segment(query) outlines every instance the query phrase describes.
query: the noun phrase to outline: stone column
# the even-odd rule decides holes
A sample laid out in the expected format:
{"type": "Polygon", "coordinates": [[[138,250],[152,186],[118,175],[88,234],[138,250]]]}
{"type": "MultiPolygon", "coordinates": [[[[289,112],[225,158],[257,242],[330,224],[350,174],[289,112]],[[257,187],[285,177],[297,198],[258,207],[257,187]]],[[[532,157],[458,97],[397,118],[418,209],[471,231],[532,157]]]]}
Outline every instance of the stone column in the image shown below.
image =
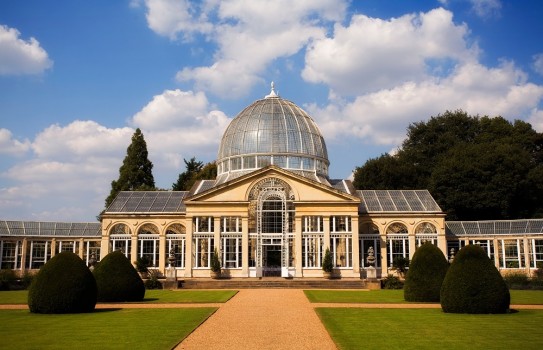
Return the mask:
{"type": "Polygon", "coordinates": [[[50,256],[51,258],[55,256],[56,254],[56,238],[54,238],[51,240],[50,247],[50,256]]]}
{"type": "Polygon", "coordinates": [[[186,243],[185,250],[186,248],[185,263],[185,271],[184,276],[189,278],[192,277],[192,269],[193,263],[192,259],[193,241],[193,230],[194,230],[192,221],[193,221],[192,216],[187,216],[185,225],[186,229],[186,243]]]}
{"type": "Polygon", "coordinates": [[[380,247],[382,260],[381,261],[381,266],[382,276],[384,272],[384,274],[388,274],[388,265],[387,244],[387,239],[386,234],[382,233],[384,234],[380,234],[380,247]]]}
{"type": "Polygon", "coordinates": [[[530,276],[531,257],[530,253],[529,246],[528,238],[524,237],[521,244],[523,244],[524,257],[525,265],[525,271],[528,276],[530,276]]]}
{"type": "Polygon", "coordinates": [[[324,248],[323,255],[324,257],[324,253],[328,247],[329,250],[330,248],[330,217],[323,217],[324,241],[324,248]]]}
{"type": "Polygon", "coordinates": [[[166,269],[167,264],[168,266],[167,259],[168,258],[167,249],[166,233],[164,230],[159,236],[159,258],[158,267],[161,272],[161,273],[165,275],[166,269]]]}
{"type": "MultiPolygon", "coordinates": [[[[22,243],[21,253],[22,251],[21,260],[21,267],[22,271],[23,271],[27,270],[27,258],[28,244],[28,240],[25,236],[25,238],[23,238],[21,245],[22,243]]],[[[28,267],[28,271],[29,269],[30,271],[30,267],[28,267]]]]}
{"type": "MultiPolygon", "coordinates": [[[[83,238],[82,237],[79,241],[79,249],[78,254],[81,259],[85,258],[84,257],[85,247],[85,242],[83,238]]],[[[87,263],[86,260],[85,263],[87,263]]]]}
{"type": "Polygon", "coordinates": [[[100,256],[96,258],[98,259],[101,260],[109,253],[109,234],[104,229],[105,233],[104,233],[101,238],[100,249],[100,256]]]}
{"type": "Polygon", "coordinates": [[[138,238],[137,231],[131,235],[131,250],[129,256],[130,256],[130,260],[132,264],[135,264],[136,261],[138,256],[138,238]]]}
{"type": "Polygon", "coordinates": [[[248,217],[242,217],[242,271],[241,273],[243,277],[249,277],[249,246],[248,217]]]}
{"type": "Polygon", "coordinates": [[[352,217],[351,221],[352,243],[352,262],[353,272],[356,274],[360,274],[360,258],[359,235],[359,228],[358,215],[352,217]]]}
{"type": "Polygon", "coordinates": [[[215,217],[213,218],[214,222],[214,248],[216,248],[220,257],[219,259],[221,262],[221,266],[223,265],[222,256],[222,250],[221,233],[220,226],[221,222],[221,218],[219,217],[215,217]]]}
{"type": "Polygon", "coordinates": [[[295,216],[295,235],[294,239],[295,251],[295,269],[296,267],[295,277],[303,277],[302,258],[302,218],[299,216],[295,216]]]}
{"type": "Polygon", "coordinates": [[[491,240],[493,241],[494,258],[494,262],[497,269],[499,270],[501,266],[500,265],[500,253],[504,253],[501,250],[501,241],[499,241],[496,239],[491,240]]]}

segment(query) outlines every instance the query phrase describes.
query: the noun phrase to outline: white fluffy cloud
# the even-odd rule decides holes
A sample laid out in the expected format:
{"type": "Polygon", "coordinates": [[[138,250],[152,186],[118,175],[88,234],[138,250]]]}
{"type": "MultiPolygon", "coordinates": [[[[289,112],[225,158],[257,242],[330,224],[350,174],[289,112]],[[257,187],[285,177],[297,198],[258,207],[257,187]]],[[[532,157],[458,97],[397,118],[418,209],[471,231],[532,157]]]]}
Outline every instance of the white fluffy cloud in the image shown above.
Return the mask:
{"type": "Polygon", "coordinates": [[[131,123],[136,127],[140,127],[144,132],[151,158],[159,169],[179,169],[183,164],[183,157],[188,159],[194,156],[212,158],[217,150],[222,135],[230,120],[223,112],[212,108],[203,92],[182,91],[178,90],[166,90],[162,94],[157,95],[132,118],[131,123]]]}
{"type": "Polygon", "coordinates": [[[475,14],[480,17],[485,18],[491,17],[495,17],[500,15],[502,5],[500,0],[469,0],[472,6],[472,8],[475,14]]]}
{"type": "Polygon", "coordinates": [[[450,76],[440,79],[430,79],[419,82],[407,82],[390,89],[384,89],[359,96],[351,103],[332,103],[325,107],[310,106],[310,110],[326,136],[330,139],[338,138],[347,134],[352,137],[369,140],[372,144],[399,145],[405,137],[406,128],[410,123],[425,120],[447,110],[462,109],[473,115],[477,114],[493,116],[500,115],[511,120],[516,119],[524,119],[532,122],[542,115],[537,105],[543,98],[543,87],[527,82],[525,74],[510,62],[504,62],[497,68],[488,68],[476,63],[468,63],[458,66],[450,76]]]}
{"type": "MultiPolygon", "coordinates": [[[[128,127],[109,129],[93,121],[75,121],[65,126],[53,125],[40,132],[32,141],[23,141],[12,140],[12,143],[25,144],[24,149],[32,152],[27,158],[3,171],[0,176],[5,184],[0,190],[0,210],[8,217],[17,217],[19,212],[31,213],[28,219],[43,220],[92,220],[88,213],[97,213],[101,210],[108,191],[110,182],[118,176],[117,172],[134,130],[128,127]]],[[[3,131],[1,135],[10,133],[3,131]]]]}
{"type": "Polygon", "coordinates": [[[534,71],[543,76],[543,53],[540,53],[533,56],[533,64],[532,64],[534,71]]]}
{"type": "Polygon", "coordinates": [[[340,20],[344,17],[347,2],[334,0],[306,0],[293,2],[288,0],[269,1],[259,0],[248,1],[243,0],[207,1],[198,8],[190,9],[185,2],[173,2],[169,0],[153,0],[146,2],[148,23],[150,28],[159,34],[174,38],[179,32],[189,36],[195,32],[206,34],[210,41],[216,44],[218,48],[214,55],[214,61],[210,66],[186,67],[177,73],[178,81],[193,81],[197,89],[211,92],[226,98],[235,98],[244,94],[256,83],[261,80],[260,75],[272,61],[278,58],[294,55],[314,38],[323,38],[327,30],[323,23],[340,20]],[[205,20],[210,16],[216,16],[214,24],[205,20]]]}
{"type": "Polygon", "coordinates": [[[452,13],[440,8],[425,13],[405,15],[401,17],[385,20],[355,14],[347,27],[336,23],[333,37],[316,40],[306,53],[306,65],[301,76],[308,81],[315,83],[325,83],[338,93],[351,96],[381,89],[393,88],[406,82],[418,82],[426,80],[429,76],[447,74],[456,64],[474,60],[479,52],[476,45],[468,45],[465,38],[469,31],[466,25],[457,25],[453,22],[452,13]]]}
{"type": "Polygon", "coordinates": [[[22,141],[17,140],[12,137],[12,133],[8,130],[0,127],[0,154],[3,154],[13,156],[19,156],[25,154],[30,148],[30,142],[26,139],[22,141]]]}
{"type": "Polygon", "coordinates": [[[197,3],[187,0],[146,0],[145,2],[148,10],[146,18],[150,28],[158,34],[169,37],[176,40],[178,34],[182,33],[187,40],[193,33],[209,33],[213,27],[207,20],[205,12],[202,12],[197,3]]]}
{"type": "Polygon", "coordinates": [[[60,160],[73,159],[85,159],[90,156],[119,155],[121,150],[126,148],[134,130],[128,127],[110,129],[93,121],[83,121],[77,120],[65,126],[61,126],[56,124],[50,126],[37,135],[35,139],[32,143],[32,148],[38,157],[44,159],[60,160]]]}
{"type": "Polygon", "coordinates": [[[20,33],[17,29],[8,27],[4,25],[0,25],[0,75],[38,74],[53,66],[53,62],[49,58],[47,52],[41,47],[39,42],[33,37],[26,41],[19,38],[20,33]]]}
{"type": "Polygon", "coordinates": [[[23,160],[7,167],[0,175],[3,181],[0,190],[0,212],[4,213],[4,218],[18,217],[20,212],[30,213],[27,219],[44,220],[90,220],[103,209],[104,201],[110,190],[110,183],[118,177],[118,170],[121,165],[135,127],[141,128],[146,141],[150,159],[154,165],[153,171],[157,186],[167,188],[177,179],[178,174],[184,170],[183,158],[189,159],[194,156],[205,161],[214,159],[223,133],[230,120],[223,112],[212,108],[204,94],[178,90],[167,90],[157,95],[129,120],[133,127],[108,128],[93,121],[75,121],[67,125],[52,125],[43,130],[32,140],[21,141],[14,138],[9,130],[0,128],[0,153],[27,156],[23,160]],[[47,203],[51,198],[55,198],[54,203],[47,203]]]}

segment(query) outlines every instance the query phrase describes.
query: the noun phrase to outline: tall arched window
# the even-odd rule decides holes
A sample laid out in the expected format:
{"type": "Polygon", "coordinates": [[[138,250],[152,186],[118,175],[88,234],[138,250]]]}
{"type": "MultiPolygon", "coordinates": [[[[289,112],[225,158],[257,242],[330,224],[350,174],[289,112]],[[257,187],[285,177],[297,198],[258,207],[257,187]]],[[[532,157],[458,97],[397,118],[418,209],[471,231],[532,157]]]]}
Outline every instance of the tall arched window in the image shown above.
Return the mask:
{"type": "Polygon", "coordinates": [[[138,233],[138,249],[137,256],[149,264],[150,267],[159,267],[159,230],[155,225],[151,224],[145,224],[139,228],[138,233]]]}
{"type": "Polygon", "coordinates": [[[170,255],[174,255],[173,267],[180,269],[185,268],[186,234],[186,230],[184,226],[180,224],[173,224],[168,227],[166,231],[167,253],[167,266],[169,263],[169,259],[170,255]]]}
{"type": "Polygon", "coordinates": [[[127,224],[119,223],[113,226],[110,231],[110,251],[112,252],[118,250],[122,251],[126,257],[130,258],[131,248],[131,231],[127,224]]]}
{"type": "Polygon", "coordinates": [[[394,259],[401,258],[409,258],[409,252],[408,231],[407,227],[402,223],[393,223],[388,226],[386,233],[387,237],[387,247],[388,267],[393,267],[394,259]]]}
{"type": "Polygon", "coordinates": [[[275,274],[277,267],[281,273],[285,278],[285,268],[294,266],[294,207],[293,203],[294,195],[289,185],[284,181],[280,179],[271,177],[263,180],[254,185],[249,194],[249,202],[255,204],[249,205],[249,222],[251,226],[252,217],[256,226],[254,235],[256,247],[250,247],[255,250],[255,264],[257,268],[262,267],[265,274],[267,268],[275,274]]]}
{"type": "Polygon", "coordinates": [[[381,248],[379,230],[375,224],[371,223],[361,223],[359,232],[360,262],[360,267],[365,268],[372,266],[368,264],[368,260],[369,252],[373,249],[373,257],[375,258],[375,262],[373,266],[377,268],[381,267],[381,248]]]}
{"type": "Polygon", "coordinates": [[[437,246],[437,237],[438,235],[436,227],[432,223],[424,222],[420,224],[415,228],[416,244],[416,248],[427,242],[431,242],[433,244],[437,246]]]}

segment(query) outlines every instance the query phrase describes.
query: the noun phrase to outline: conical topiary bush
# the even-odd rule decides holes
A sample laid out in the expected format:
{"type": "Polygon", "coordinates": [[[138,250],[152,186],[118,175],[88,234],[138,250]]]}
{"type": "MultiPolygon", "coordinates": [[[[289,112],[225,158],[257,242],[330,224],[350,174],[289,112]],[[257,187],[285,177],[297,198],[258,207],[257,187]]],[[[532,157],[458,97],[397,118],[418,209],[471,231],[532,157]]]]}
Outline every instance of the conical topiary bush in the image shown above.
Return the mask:
{"type": "Polygon", "coordinates": [[[449,265],[445,257],[440,249],[432,243],[428,242],[421,246],[416,250],[410,263],[410,267],[407,273],[404,286],[404,298],[406,301],[419,302],[436,302],[440,300],[440,290],[449,265]]]}
{"type": "Polygon", "coordinates": [[[63,252],[56,255],[47,262],[40,270],[34,278],[30,286],[28,296],[28,305],[31,312],[36,313],[52,314],[63,313],[84,313],[93,311],[97,301],[97,286],[94,277],[83,261],[75,254],[71,252],[63,252]]]}
{"type": "Polygon", "coordinates": [[[144,297],[145,293],[144,283],[135,269],[130,262],[121,251],[115,251],[105,256],[95,268],[93,272],[98,288],[98,301],[107,302],[141,301],[144,297]]]}
{"type": "Polygon", "coordinates": [[[446,275],[441,288],[441,305],[444,312],[451,313],[490,314],[506,313],[509,309],[510,301],[510,294],[505,282],[499,272],[488,257],[483,249],[476,245],[468,245],[461,249],[457,254],[446,275]]]}

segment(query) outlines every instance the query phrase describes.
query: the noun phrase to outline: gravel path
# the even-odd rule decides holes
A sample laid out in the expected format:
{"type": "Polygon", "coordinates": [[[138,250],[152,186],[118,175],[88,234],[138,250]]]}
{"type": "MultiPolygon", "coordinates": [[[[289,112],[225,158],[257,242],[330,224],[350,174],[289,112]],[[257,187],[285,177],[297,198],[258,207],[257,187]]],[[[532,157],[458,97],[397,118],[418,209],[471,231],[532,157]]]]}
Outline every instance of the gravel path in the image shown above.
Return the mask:
{"type": "Polygon", "coordinates": [[[217,348],[222,350],[239,349],[337,349],[315,312],[313,305],[309,303],[302,290],[282,289],[242,289],[232,299],[222,306],[205,322],[183,341],[176,349],[188,349],[192,350],[217,348]]]}

